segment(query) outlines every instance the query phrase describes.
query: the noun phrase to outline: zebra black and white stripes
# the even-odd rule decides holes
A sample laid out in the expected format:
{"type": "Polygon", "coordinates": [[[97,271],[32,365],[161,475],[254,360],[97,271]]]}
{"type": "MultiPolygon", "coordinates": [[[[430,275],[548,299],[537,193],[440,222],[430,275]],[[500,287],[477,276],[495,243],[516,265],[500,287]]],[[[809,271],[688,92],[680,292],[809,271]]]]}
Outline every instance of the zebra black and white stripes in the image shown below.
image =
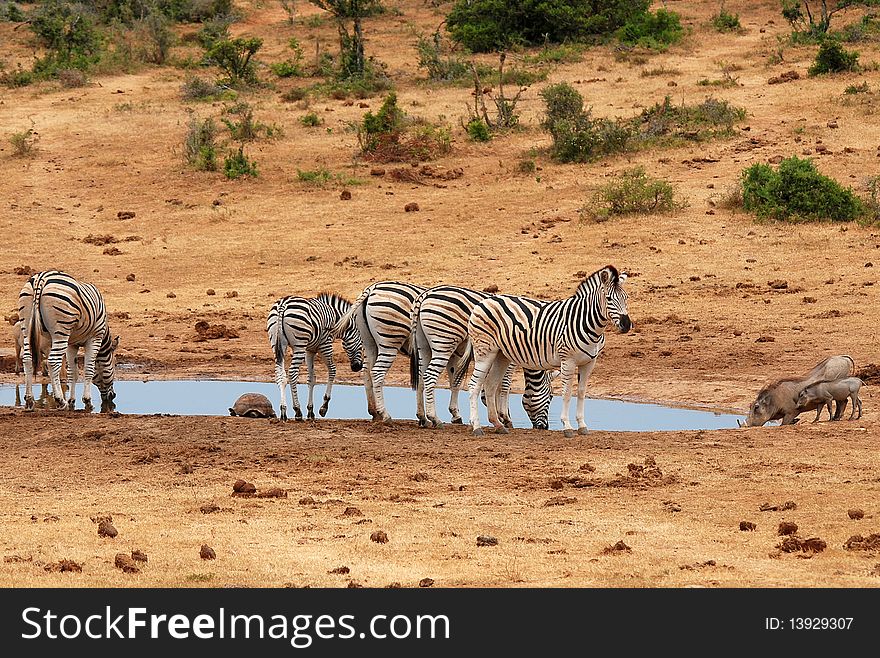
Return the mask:
{"type": "Polygon", "coordinates": [[[609,320],[624,334],[632,327],[627,308],[627,295],[623,287],[626,276],[610,265],[593,273],[582,282],[573,296],[559,301],[548,302],[506,295],[492,296],[476,305],[469,319],[468,333],[475,363],[470,385],[471,424],[475,435],[482,434],[476,413],[479,394],[485,385],[490,421],[500,431],[505,431],[498,414],[496,393],[507,366],[512,363],[530,369],[547,370],[560,367],[564,387],[561,419],[566,437],[575,435],[568,417],[571,396],[576,374],[578,378],[577,419],[579,433],[587,433],[584,418],[584,401],[588,380],[605,340],[604,332],[609,320]]]}
{"type": "Polygon", "coordinates": [[[399,351],[409,354],[411,329],[411,313],[414,301],[427,288],[412,284],[385,280],[368,286],[352,304],[351,308],[340,320],[337,326],[338,334],[356,326],[363,340],[365,359],[364,383],[366,391],[368,411],[374,419],[388,422],[392,419],[385,406],[383,390],[386,375],[399,351]]]}
{"type": "MultiPolygon", "coordinates": [[[[420,426],[426,426],[429,422],[435,427],[443,426],[436,413],[435,387],[444,368],[448,372],[451,392],[449,409],[453,423],[462,423],[458,406],[458,395],[469,359],[462,359],[468,349],[467,330],[469,316],[476,304],[490,296],[490,294],[458,286],[442,285],[424,291],[414,302],[411,317],[412,334],[411,367],[411,383],[417,395],[417,414],[420,426]]],[[[552,395],[549,375],[543,371],[526,372],[526,389],[523,399],[523,404],[535,428],[547,429],[547,411],[552,395]]],[[[505,375],[500,409],[508,424],[510,420],[506,404],[513,367],[505,375]]]]}
{"type": "Polygon", "coordinates": [[[68,274],[55,270],[51,270],[32,275],[19,294],[19,316],[23,325],[23,358],[25,374],[25,409],[34,409],[34,400],[32,390],[34,372],[39,368],[44,341],[52,342],[48,360],[52,384],[52,392],[59,408],[73,407],[75,398],[75,385],[78,378],[76,356],[80,347],[84,347],[84,384],[83,401],[87,409],[91,409],[91,383],[95,383],[102,397],[102,412],[113,409],[115,364],[114,354],[119,338],[111,339],[103,297],[94,285],[78,281],[68,274]],[[68,399],[63,397],[60,379],[62,364],[66,357],[67,367],[68,399]]]}
{"type": "MultiPolygon", "coordinates": [[[[333,341],[336,326],[340,319],[351,307],[351,303],[339,296],[327,293],[323,293],[312,299],[290,296],[279,299],[270,309],[267,321],[267,331],[275,358],[275,379],[280,391],[280,420],[287,420],[286,385],[290,384],[295,420],[303,420],[297,392],[299,372],[303,359],[306,360],[308,372],[308,391],[307,410],[308,418],[314,418],[313,403],[313,390],[315,382],[314,357],[319,352],[328,368],[328,383],[319,413],[326,416],[336,372],[333,356],[333,341]],[[288,375],[284,366],[285,356],[289,347],[292,351],[288,375]]],[[[349,358],[352,370],[356,372],[361,370],[363,345],[357,328],[352,325],[342,332],[343,346],[349,358]]]]}

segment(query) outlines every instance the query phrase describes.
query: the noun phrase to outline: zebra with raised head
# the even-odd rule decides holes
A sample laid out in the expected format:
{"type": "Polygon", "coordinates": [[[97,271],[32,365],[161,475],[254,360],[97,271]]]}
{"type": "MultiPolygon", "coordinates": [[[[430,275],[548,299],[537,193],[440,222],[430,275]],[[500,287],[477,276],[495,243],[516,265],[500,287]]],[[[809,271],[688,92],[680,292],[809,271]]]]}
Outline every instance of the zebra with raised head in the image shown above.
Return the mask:
{"type": "MultiPolygon", "coordinates": [[[[295,420],[303,420],[297,390],[300,366],[305,358],[308,372],[308,389],[307,414],[309,419],[315,418],[313,407],[313,391],[315,382],[314,359],[319,352],[328,370],[328,382],[319,414],[323,417],[327,413],[336,371],[333,355],[333,342],[336,326],[340,319],[351,307],[351,303],[338,295],[323,292],[315,298],[309,299],[293,296],[284,297],[275,302],[268,313],[267,331],[275,358],[275,380],[280,392],[280,420],[287,420],[286,385],[290,384],[295,420]],[[285,357],[288,349],[292,350],[289,371],[285,370],[285,357]]],[[[357,328],[353,326],[342,333],[343,346],[349,358],[352,371],[357,372],[361,370],[363,345],[357,328]]]]}
{"type": "Polygon", "coordinates": [[[498,415],[497,391],[507,367],[511,363],[530,369],[560,369],[564,388],[561,418],[566,438],[575,435],[569,419],[569,409],[576,374],[578,378],[576,419],[579,433],[585,434],[587,429],[584,419],[584,403],[588,379],[605,342],[605,329],[610,321],[624,334],[632,327],[627,308],[627,294],[623,286],[627,277],[610,265],[595,272],[582,281],[573,296],[559,301],[547,302],[506,295],[493,296],[476,305],[469,319],[468,333],[475,364],[469,387],[472,429],[475,435],[483,435],[476,412],[479,394],[485,385],[490,420],[498,432],[507,432],[498,415]]]}
{"type": "Polygon", "coordinates": [[[414,301],[427,288],[407,283],[392,281],[383,281],[368,286],[352,304],[351,309],[344,314],[337,325],[337,333],[341,333],[356,325],[363,341],[365,357],[364,382],[367,399],[368,410],[374,420],[392,421],[385,406],[383,390],[386,375],[398,353],[410,354],[411,312],[414,301]]]}
{"type": "Polygon", "coordinates": [[[35,407],[32,389],[34,373],[39,367],[45,341],[51,342],[48,359],[53,395],[59,409],[73,408],[75,401],[75,387],[78,377],[76,356],[81,346],[84,350],[84,382],[83,401],[87,410],[92,409],[91,384],[95,384],[100,392],[103,412],[114,409],[115,352],[120,337],[111,338],[103,297],[94,285],[82,282],[63,272],[53,270],[32,275],[19,293],[19,316],[23,326],[23,358],[25,374],[25,408],[30,411],[35,407]],[[63,396],[60,379],[62,364],[67,359],[67,400],[63,396]]]}
{"type": "MultiPolygon", "coordinates": [[[[463,359],[468,348],[467,327],[470,314],[476,304],[490,296],[490,294],[458,286],[440,285],[425,291],[414,302],[411,317],[411,334],[410,371],[412,388],[416,390],[419,427],[426,427],[429,422],[435,427],[443,427],[437,415],[435,395],[436,384],[444,368],[448,372],[451,392],[449,408],[453,423],[462,423],[458,403],[458,394],[467,369],[468,359],[463,359]]],[[[550,375],[542,371],[526,371],[526,386],[523,404],[535,428],[548,429],[548,408],[551,400],[550,375]]],[[[503,393],[505,401],[509,391],[513,366],[505,373],[503,393]]],[[[511,425],[506,403],[500,407],[505,424],[511,425]]]]}

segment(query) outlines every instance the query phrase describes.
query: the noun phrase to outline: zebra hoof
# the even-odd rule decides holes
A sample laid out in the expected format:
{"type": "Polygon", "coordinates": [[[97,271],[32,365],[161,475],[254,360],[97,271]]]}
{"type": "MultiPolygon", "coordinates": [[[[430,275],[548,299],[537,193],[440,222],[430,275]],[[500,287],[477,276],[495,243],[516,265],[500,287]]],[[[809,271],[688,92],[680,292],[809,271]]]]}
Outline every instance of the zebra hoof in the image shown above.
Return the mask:
{"type": "Polygon", "coordinates": [[[302,422],[303,418],[302,413],[298,411],[299,412],[296,412],[294,417],[294,421],[298,422],[302,422]]]}
{"type": "Polygon", "coordinates": [[[463,424],[463,419],[459,416],[452,418],[451,423],[454,424],[463,424]]]}
{"type": "Polygon", "coordinates": [[[444,427],[444,423],[442,421],[435,419],[432,420],[432,425],[434,429],[441,429],[444,427]]]}
{"type": "Polygon", "coordinates": [[[484,431],[480,428],[478,428],[473,430],[473,436],[478,437],[480,437],[484,436],[484,431]]]}
{"type": "Polygon", "coordinates": [[[393,420],[390,416],[382,418],[380,417],[384,425],[390,426],[393,424],[393,420]]]}
{"type": "Polygon", "coordinates": [[[326,406],[322,406],[319,410],[319,414],[321,417],[325,417],[328,411],[328,407],[326,406]]]}
{"type": "Polygon", "coordinates": [[[500,426],[502,427],[497,427],[495,431],[498,434],[510,434],[509,430],[507,426],[500,426]]]}
{"type": "Polygon", "coordinates": [[[586,427],[579,427],[577,431],[578,435],[587,435],[588,433],[588,428],[586,427]]]}
{"type": "Polygon", "coordinates": [[[574,438],[576,435],[574,430],[570,429],[565,429],[567,430],[564,430],[563,434],[565,438],[574,438]]]}
{"type": "Polygon", "coordinates": [[[514,427],[513,422],[509,419],[506,418],[503,422],[504,427],[507,428],[512,428],[514,427]]]}

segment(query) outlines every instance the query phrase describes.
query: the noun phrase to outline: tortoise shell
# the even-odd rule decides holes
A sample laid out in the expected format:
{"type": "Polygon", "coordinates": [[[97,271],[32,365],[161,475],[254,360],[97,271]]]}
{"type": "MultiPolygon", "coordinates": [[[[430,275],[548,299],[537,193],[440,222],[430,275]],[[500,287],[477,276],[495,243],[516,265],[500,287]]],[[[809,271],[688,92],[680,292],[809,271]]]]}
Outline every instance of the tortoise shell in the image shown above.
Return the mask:
{"type": "Polygon", "coordinates": [[[276,417],[271,401],[264,395],[257,393],[245,393],[238,398],[234,404],[229,410],[231,416],[239,416],[257,418],[272,418],[276,417]]]}

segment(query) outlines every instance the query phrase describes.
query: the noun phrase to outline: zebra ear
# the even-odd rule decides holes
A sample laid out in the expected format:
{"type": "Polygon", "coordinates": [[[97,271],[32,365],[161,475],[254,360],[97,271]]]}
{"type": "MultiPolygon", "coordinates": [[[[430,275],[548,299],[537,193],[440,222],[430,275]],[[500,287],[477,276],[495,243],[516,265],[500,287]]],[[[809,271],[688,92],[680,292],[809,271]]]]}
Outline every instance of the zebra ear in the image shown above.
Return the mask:
{"type": "Polygon", "coordinates": [[[608,269],[606,268],[601,271],[600,275],[600,279],[603,284],[607,284],[610,281],[611,275],[608,269]]]}
{"type": "Polygon", "coordinates": [[[118,334],[112,341],[111,344],[111,351],[115,351],[119,345],[120,337],[118,334]]]}
{"type": "Polygon", "coordinates": [[[627,280],[628,276],[626,273],[620,273],[618,279],[620,284],[622,284],[627,280]]]}

